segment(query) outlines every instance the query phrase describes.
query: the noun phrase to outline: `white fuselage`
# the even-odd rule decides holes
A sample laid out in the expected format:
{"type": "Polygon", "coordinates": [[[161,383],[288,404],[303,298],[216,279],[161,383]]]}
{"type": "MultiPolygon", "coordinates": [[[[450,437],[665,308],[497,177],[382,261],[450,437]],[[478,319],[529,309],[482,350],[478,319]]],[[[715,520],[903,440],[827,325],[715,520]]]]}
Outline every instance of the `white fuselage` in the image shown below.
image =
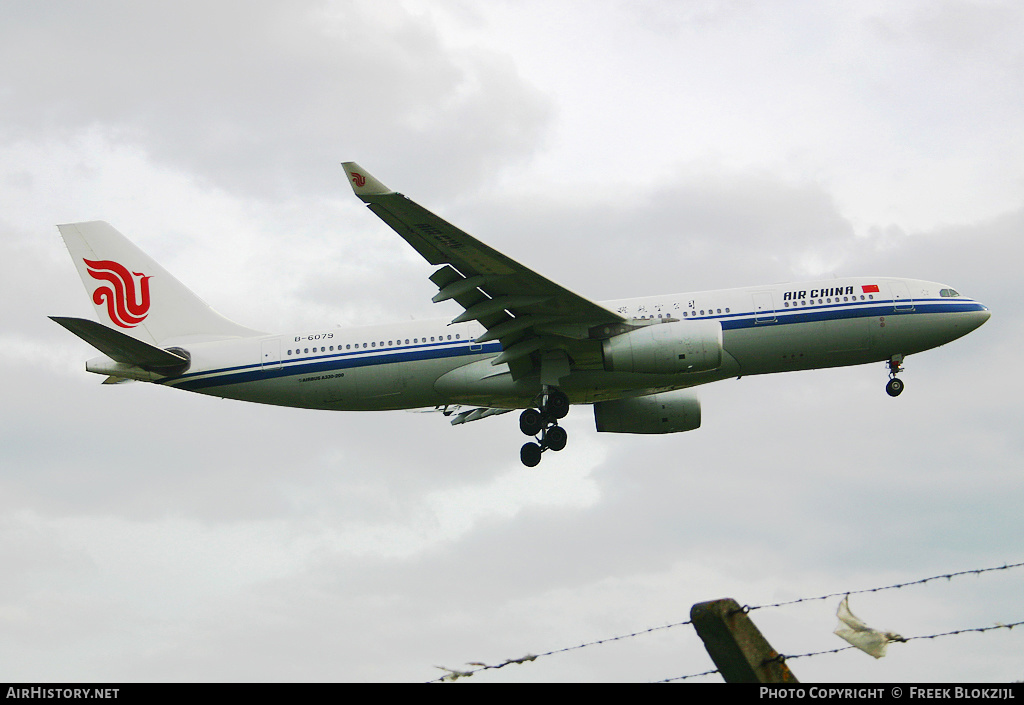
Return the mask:
{"type": "MultiPolygon", "coordinates": [[[[574,370],[558,384],[574,403],[587,403],[694,386],[730,377],[861,364],[912,354],[950,342],[979,327],[990,315],[986,307],[938,283],[915,280],[861,277],[648,297],[601,303],[604,307],[631,319],[677,319],[683,326],[688,321],[716,321],[721,325],[723,354],[720,366],[711,371],[662,374],[611,372],[596,365],[574,370]]],[[[382,410],[465,404],[502,408],[526,408],[540,391],[539,378],[513,381],[507,365],[491,365],[491,360],[503,350],[498,342],[474,343],[485,329],[477,323],[449,324],[443,319],[345,329],[332,328],[204,343],[182,343],[192,358],[187,373],[158,381],[162,384],[221,397],[293,407],[344,410],[382,410]]]]}

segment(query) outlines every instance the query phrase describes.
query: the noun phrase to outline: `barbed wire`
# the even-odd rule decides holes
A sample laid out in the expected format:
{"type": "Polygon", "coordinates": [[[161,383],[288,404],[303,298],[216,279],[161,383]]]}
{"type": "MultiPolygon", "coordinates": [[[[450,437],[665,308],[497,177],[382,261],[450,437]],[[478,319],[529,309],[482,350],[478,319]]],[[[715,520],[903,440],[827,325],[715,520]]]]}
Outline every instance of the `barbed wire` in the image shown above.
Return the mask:
{"type": "Polygon", "coordinates": [[[666,683],[690,679],[705,676],[712,675],[720,672],[719,669],[712,669],[712,670],[670,678],[658,681],[655,683],[666,683]]]}
{"type": "MultiPolygon", "coordinates": [[[[998,629],[1010,629],[1024,625],[1023,621],[1006,624],[997,623],[986,627],[972,627],[964,629],[956,629],[935,634],[923,634],[919,636],[903,636],[894,640],[898,642],[913,641],[921,639],[931,639],[960,634],[978,633],[998,629]]],[[[853,646],[848,646],[822,651],[816,651],[805,654],[780,654],[772,660],[782,662],[808,658],[814,656],[824,656],[830,654],[836,654],[858,648],[853,646]]],[[[689,678],[695,678],[702,675],[709,675],[719,672],[717,668],[713,670],[681,675],[663,680],[659,680],[655,682],[671,682],[675,680],[685,680],[689,678]]]]}
{"type": "MultiPolygon", "coordinates": [[[[686,620],[593,641],[536,654],[528,654],[517,659],[509,659],[499,664],[490,665],[480,662],[470,662],[466,665],[477,667],[470,670],[458,670],[440,666],[435,667],[448,672],[444,676],[427,682],[445,682],[471,676],[482,671],[500,669],[510,665],[532,662],[536,659],[608,643],[629,639],[654,632],[692,624],[692,620],[686,620]]],[[[787,606],[856,594],[873,593],[919,585],[942,579],[950,580],[967,575],[979,575],[990,572],[1007,570],[1024,566],[1024,562],[986,568],[953,572],[928,577],[921,579],[866,589],[836,592],[823,595],[754,606],[746,605],[742,607],[743,612],[787,606]]],[[[998,624],[990,627],[970,628],[926,636],[906,637],[904,641],[936,638],[971,632],[984,632],[1002,628],[1012,629],[1024,622],[1016,622],[1008,625],[998,624]]],[[[836,653],[856,647],[848,646],[830,650],[805,654],[782,656],[783,660],[836,653]]],[[[709,671],[670,678],[660,682],[670,682],[718,673],[717,668],[709,671]]]]}
{"type": "Polygon", "coordinates": [[[692,624],[692,620],[683,621],[650,628],[628,634],[624,634],[588,642],[573,646],[553,650],[538,654],[529,654],[518,659],[509,659],[499,664],[491,665],[479,662],[470,662],[466,665],[477,666],[475,669],[464,671],[455,670],[440,666],[435,667],[449,672],[446,676],[427,682],[453,681],[463,677],[468,677],[482,671],[499,669],[512,664],[519,664],[533,661],[540,658],[602,644],[623,640],[666,629],[692,624]]]}
{"type": "Polygon", "coordinates": [[[844,591],[817,596],[754,606],[743,606],[746,611],[787,606],[806,602],[819,601],[848,595],[872,593],[924,584],[933,581],[943,579],[951,580],[956,577],[974,574],[978,575],[989,572],[1006,570],[1024,566],[1024,562],[1012,564],[1005,564],[1001,566],[979,569],[961,571],[938,575],[916,580],[879,587],[849,591],[844,591]]]}
{"type": "Polygon", "coordinates": [[[1012,630],[1014,627],[1024,625],[1024,620],[1006,624],[1000,623],[990,626],[984,627],[968,628],[930,635],[906,637],[902,640],[908,642],[913,640],[928,639],[932,639],[968,633],[979,633],[1002,629],[1012,630]]]}

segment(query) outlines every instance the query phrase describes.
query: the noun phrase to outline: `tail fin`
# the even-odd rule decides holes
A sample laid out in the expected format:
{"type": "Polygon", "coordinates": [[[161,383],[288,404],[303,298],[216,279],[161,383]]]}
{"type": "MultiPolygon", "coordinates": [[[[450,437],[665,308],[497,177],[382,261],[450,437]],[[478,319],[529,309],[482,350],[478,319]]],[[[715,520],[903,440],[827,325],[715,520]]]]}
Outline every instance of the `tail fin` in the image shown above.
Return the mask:
{"type": "Polygon", "coordinates": [[[258,335],[263,333],[239,325],[221,316],[108,223],[99,221],[62,225],[58,227],[102,323],[133,338],[155,345],[174,339],[207,340],[258,335]]]}

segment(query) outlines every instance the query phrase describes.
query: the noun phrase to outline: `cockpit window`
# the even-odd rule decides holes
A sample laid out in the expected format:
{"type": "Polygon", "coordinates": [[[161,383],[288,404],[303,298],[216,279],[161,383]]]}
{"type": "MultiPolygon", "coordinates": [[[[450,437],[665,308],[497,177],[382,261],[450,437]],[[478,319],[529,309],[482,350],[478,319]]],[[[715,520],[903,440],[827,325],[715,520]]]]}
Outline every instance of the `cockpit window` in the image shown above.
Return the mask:
{"type": "Polygon", "coordinates": [[[948,288],[944,288],[939,291],[940,297],[958,297],[961,295],[957,291],[948,288]]]}

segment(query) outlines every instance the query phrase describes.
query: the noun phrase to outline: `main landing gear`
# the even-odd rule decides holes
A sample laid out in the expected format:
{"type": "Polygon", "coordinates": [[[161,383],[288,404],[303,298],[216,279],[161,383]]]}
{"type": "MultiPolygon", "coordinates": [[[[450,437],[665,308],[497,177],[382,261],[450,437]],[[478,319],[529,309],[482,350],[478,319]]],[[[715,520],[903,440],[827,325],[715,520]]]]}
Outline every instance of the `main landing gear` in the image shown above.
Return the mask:
{"type": "Polygon", "coordinates": [[[889,373],[890,379],[886,386],[886,391],[891,397],[895,397],[902,393],[905,384],[895,376],[903,370],[902,363],[903,359],[903,355],[895,355],[888,361],[889,373]]]}
{"type": "Polygon", "coordinates": [[[528,442],[522,446],[520,454],[522,463],[529,468],[539,464],[542,453],[546,450],[561,451],[567,443],[567,433],[557,422],[567,415],[570,403],[567,395],[558,389],[545,386],[540,397],[539,408],[531,408],[524,410],[520,416],[520,429],[525,435],[537,437],[537,442],[528,442]]]}

